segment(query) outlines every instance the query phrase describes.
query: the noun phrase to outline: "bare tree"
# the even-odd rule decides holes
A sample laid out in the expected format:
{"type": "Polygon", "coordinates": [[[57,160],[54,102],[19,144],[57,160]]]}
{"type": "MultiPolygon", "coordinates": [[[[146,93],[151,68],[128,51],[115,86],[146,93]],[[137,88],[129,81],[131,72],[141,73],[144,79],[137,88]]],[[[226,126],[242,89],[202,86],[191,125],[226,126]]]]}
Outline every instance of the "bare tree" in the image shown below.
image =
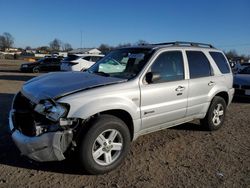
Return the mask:
{"type": "Polygon", "coordinates": [[[239,56],[237,52],[235,51],[237,50],[231,50],[225,53],[228,59],[232,59],[238,57],[239,56]]]}
{"type": "Polygon", "coordinates": [[[98,48],[103,54],[107,54],[109,52],[113,49],[115,48],[106,44],[101,44],[98,48]]]}
{"type": "Polygon", "coordinates": [[[4,46],[5,40],[3,36],[1,34],[0,37],[0,50],[5,50],[4,46]]]}
{"type": "Polygon", "coordinates": [[[54,40],[49,43],[50,47],[52,51],[59,51],[62,43],[61,42],[59,39],[55,38],[54,40]]]}
{"type": "Polygon", "coordinates": [[[66,52],[67,52],[73,49],[71,45],[72,44],[67,43],[63,43],[62,46],[62,50],[66,52]]]}
{"type": "Polygon", "coordinates": [[[40,46],[42,47],[38,47],[37,50],[38,51],[44,53],[50,52],[50,47],[48,46],[40,46]]]}
{"type": "Polygon", "coordinates": [[[33,49],[29,46],[26,46],[25,49],[26,50],[30,50],[33,49]]]}
{"type": "Polygon", "coordinates": [[[121,43],[116,47],[118,48],[129,47],[133,45],[130,43],[121,43]]]}
{"type": "Polygon", "coordinates": [[[4,32],[3,35],[0,35],[0,46],[1,50],[6,50],[8,48],[12,47],[14,43],[14,38],[10,33],[6,32],[4,32]]]}
{"type": "Polygon", "coordinates": [[[139,40],[134,44],[141,46],[142,45],[149,44],[147,41],[143,40],[139,40]]]}

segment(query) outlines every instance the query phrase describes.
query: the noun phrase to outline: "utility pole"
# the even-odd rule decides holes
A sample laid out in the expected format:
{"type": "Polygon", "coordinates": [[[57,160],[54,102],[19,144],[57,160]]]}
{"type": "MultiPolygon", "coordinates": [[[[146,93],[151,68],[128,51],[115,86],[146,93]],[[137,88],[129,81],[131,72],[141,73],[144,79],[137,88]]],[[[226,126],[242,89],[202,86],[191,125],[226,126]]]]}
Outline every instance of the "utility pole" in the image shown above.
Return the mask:
{"type": "Polygon", "coordinates": [[[81,39],[80,48],[82,48],[82,31],[81,29],[80,34],[81,39]]]}

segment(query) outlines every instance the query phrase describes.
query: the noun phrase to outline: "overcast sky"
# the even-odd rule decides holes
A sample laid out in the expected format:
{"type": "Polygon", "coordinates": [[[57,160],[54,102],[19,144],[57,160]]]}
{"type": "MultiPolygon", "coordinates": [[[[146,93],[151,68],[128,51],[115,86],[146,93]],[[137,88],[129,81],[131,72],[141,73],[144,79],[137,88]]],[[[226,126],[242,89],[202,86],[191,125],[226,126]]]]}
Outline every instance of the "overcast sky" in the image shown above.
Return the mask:
{"type": "Polygon", "coordinates": [[[190,41],[210,43],[221,49],[227,50],[236,49],[238,52],[250,55],[250,0],[190,0],[186,1],[180,0],[126,0],[122,1],[114,0],[92,0],[88,1],[80,0],[72,0],[68,1],[64,0],[45,0],[41,1],[29,0],[4,0],[0,2],[0,34],[7,31],[15,37],[15,47],[24,47],[28,46],[35,47],[46,45],[55,38],[57,38],[64,42],[68,42],[75,48],[81,47],[81,31],[83,47],[96,47],[103,43],[113,45],[130,42],[133,43],[141,39],[154,43],[156,42],[179,41],[190,41]]]}

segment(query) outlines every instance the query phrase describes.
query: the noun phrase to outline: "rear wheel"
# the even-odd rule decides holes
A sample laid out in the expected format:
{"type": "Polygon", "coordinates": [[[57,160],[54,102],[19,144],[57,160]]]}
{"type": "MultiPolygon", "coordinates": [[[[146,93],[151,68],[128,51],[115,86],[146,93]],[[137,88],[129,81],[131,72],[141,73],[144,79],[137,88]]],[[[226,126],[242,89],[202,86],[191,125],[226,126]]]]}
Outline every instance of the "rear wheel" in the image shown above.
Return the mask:
{"type": "Polygon", "coordinates": [[[226,109],[226,104],[225,100],[221,97],[217,96],[215,96],[211,103],[207,113],[204,119],[201,120],[201,124],[205,126],[206,126],[207,129],[213,131],[211,130],[216,130],[220,128],[223,125],[225,117],[226,109]]]}
{"type": "Polygon", "coordinates": [[[40,72],[39,67],[34,67],[33,69],[33,73],[39,73],[40,72]]]}
{"type": "Polygon", "coordinates": [[[114,169],[119,166],[125,157],[129,150],[130,142],[130,134],[127,125],[123,121],[116,117],[111,115],[101,115],[95,120],[90,128],[85,135],[83,139],[79,150],[80,152],[80,161],[86,171],[91,174],[102,174],[110,171],[114,169]]]}

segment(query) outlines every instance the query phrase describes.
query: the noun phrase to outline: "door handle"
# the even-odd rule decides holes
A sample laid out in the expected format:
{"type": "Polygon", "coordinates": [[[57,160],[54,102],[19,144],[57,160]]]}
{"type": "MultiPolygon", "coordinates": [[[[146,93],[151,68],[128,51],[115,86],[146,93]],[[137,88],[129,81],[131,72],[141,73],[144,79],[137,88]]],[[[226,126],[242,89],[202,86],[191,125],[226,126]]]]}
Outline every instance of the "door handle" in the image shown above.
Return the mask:
{"type": "Polygon", "coordinates": [[[208,86],[212,86],[215,85],[215,82],[211,81],[208,83],[208,86]]]}
{"type": "Polygon", "coordinates": [[[183,86],[178,86],[175,90],[179,92],[184,90],[186,88],[183,86]]]}

